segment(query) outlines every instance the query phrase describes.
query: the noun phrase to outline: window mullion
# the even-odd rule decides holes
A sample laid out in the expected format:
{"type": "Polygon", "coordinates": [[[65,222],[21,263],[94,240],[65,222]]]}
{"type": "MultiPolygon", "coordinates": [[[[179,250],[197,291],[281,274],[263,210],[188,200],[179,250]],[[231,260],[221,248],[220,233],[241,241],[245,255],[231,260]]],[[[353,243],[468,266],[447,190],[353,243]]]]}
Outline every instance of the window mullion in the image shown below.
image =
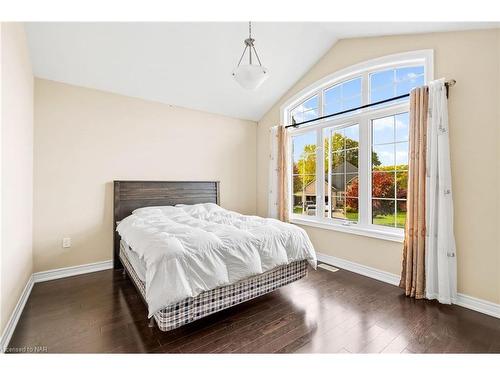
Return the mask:
{"type": "Polygon", "coordinates": [[[370,212],[369,208],[370,204],[370,159],[371,149],[369,120],[365,117],[360,120],[360,128],[359,167],[359,189],[358,193],[359,205],[359,224],[364,226],[370,224],[369,218],[370,212]]]}
{"type": "Polygon", "coordinates": [[[322,133],[322,129],[317,129],[316,132],[316,188],[316,218],[323,218],[324,206],[324,165],[323,148],[322,133]]]}
{"type": "Polygon", "coordinates": [[[362,75],[362,92],[361,90],[362,96],[362,104],[364,105],[369,104],[369,74],[370,73],[366,72],[362,75]]]}
{"type": "MultiPolygon", "coordinates": [[[[371,190],[371,180],[370,176],[371,158],[371,133],[370,122],[366,115],[361,117],[359,127],[360,131],[359,158],[359,187],[358,196],[359,218],[359,224],[365,226],[370,223],[369,216],[371,213],[371,190]]],[[[364,72],[362,79],[362,100],[364,105],[370,103],[369,92],[369,79],[370,75],[369,72],[364,72]]]]}

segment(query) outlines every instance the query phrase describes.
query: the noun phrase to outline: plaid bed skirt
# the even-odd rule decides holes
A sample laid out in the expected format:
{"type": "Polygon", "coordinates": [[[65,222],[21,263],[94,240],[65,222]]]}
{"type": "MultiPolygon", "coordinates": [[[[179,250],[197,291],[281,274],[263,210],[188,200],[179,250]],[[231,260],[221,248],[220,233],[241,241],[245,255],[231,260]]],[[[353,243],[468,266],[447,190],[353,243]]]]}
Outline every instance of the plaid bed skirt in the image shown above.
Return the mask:
{"type": "MultiPolygon", "coordinates": [[[[308,264],[306,260],[291,263],[287,265],[278,267],[259,275],[243,280],[239,282],[204,292],[193,298],[188,298],[184,300],[166,307],[155,314],[154,318],[158,326],[161,331],[169,331],[209,315],[230,307],[260,296],[275,290],[280,287],[286,285],[302,278],[307,275],[308,264]]],[[[123,249],[125,245],[121,240],[120,249],[120,258],[128,273],[145,300],[145,283],[141,281],[128,259],[123,249]]]]}

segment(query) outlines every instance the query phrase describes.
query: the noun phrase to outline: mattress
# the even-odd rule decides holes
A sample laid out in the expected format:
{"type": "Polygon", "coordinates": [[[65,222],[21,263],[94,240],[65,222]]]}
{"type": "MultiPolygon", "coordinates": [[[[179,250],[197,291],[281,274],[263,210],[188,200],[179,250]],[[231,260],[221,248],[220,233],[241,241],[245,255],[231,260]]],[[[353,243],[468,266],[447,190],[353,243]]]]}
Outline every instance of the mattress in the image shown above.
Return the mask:
{"type": "Polygon", "coordinates": [[[125,241],[121,240],[120,247],[125,254],[129,262],[133,268],[138,278],[144,283],[146,279],[146,266],[144,262],[139,257],[137,253],[133,251],[130,247],[125,241]]]}
{"type": "Polygon", "coordinates": [[[273,219],[244,215],[224,209],[214,203],[139,208],[119,223],[117,230],[121,238],[129,245],[126,253],[140,280],[145,283],[145,296],[148,306],[149,318],[165,307],[223,286],[231,285],[289,264],[304,260],[308,262],[312,267],[316,267],[316,256],[313,246],[306,233],[302,228],[273,219]]]}
{"type": "MultiPolygon", "coordinates": [[[[304,260],[284,265],[264,273],[233,284],[206,291],[193,298],[188,298],[167,306],[155,313],[153,317],[161,331],[169,331],[217,312],[269,293],[283,286],[307,276],[308,262],[304,260]]],[[[128,257],[132,253],[125,242],[121,240],[119,257],[143,299],[146,300],[146,285],[139,277],[128,257]]]]}

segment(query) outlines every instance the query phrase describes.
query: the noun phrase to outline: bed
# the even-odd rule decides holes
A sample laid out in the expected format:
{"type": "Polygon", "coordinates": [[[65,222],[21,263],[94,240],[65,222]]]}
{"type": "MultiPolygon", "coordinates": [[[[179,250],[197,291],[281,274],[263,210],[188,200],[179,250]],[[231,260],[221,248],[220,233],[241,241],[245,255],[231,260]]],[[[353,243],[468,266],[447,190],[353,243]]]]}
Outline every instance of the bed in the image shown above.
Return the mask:
{"type": "Polygon", "coordinates": [[[130,278],[147,306],[151,326],[155,323],[161,331],[168,331],[222,310],[260,296],[305,277],[309,266],[317,266],[314,250],[305,232],[300,228],[271,219],[242,215],[219,207],[219,182],[211,181],[114,181],[114,268],[123,270],[130,278]]]}

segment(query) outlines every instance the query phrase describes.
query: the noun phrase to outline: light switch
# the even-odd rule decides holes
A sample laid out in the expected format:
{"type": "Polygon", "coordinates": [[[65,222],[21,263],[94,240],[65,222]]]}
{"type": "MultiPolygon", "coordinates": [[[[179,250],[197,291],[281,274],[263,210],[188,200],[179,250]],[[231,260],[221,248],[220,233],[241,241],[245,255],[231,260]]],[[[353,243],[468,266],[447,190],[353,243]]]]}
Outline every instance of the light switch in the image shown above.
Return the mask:
{"type": "Polygon", "coordinates": [[[63,248],[67,248],[71,247],[71,238],[63,238],[62,242],[62,246],[63,248]]]}

